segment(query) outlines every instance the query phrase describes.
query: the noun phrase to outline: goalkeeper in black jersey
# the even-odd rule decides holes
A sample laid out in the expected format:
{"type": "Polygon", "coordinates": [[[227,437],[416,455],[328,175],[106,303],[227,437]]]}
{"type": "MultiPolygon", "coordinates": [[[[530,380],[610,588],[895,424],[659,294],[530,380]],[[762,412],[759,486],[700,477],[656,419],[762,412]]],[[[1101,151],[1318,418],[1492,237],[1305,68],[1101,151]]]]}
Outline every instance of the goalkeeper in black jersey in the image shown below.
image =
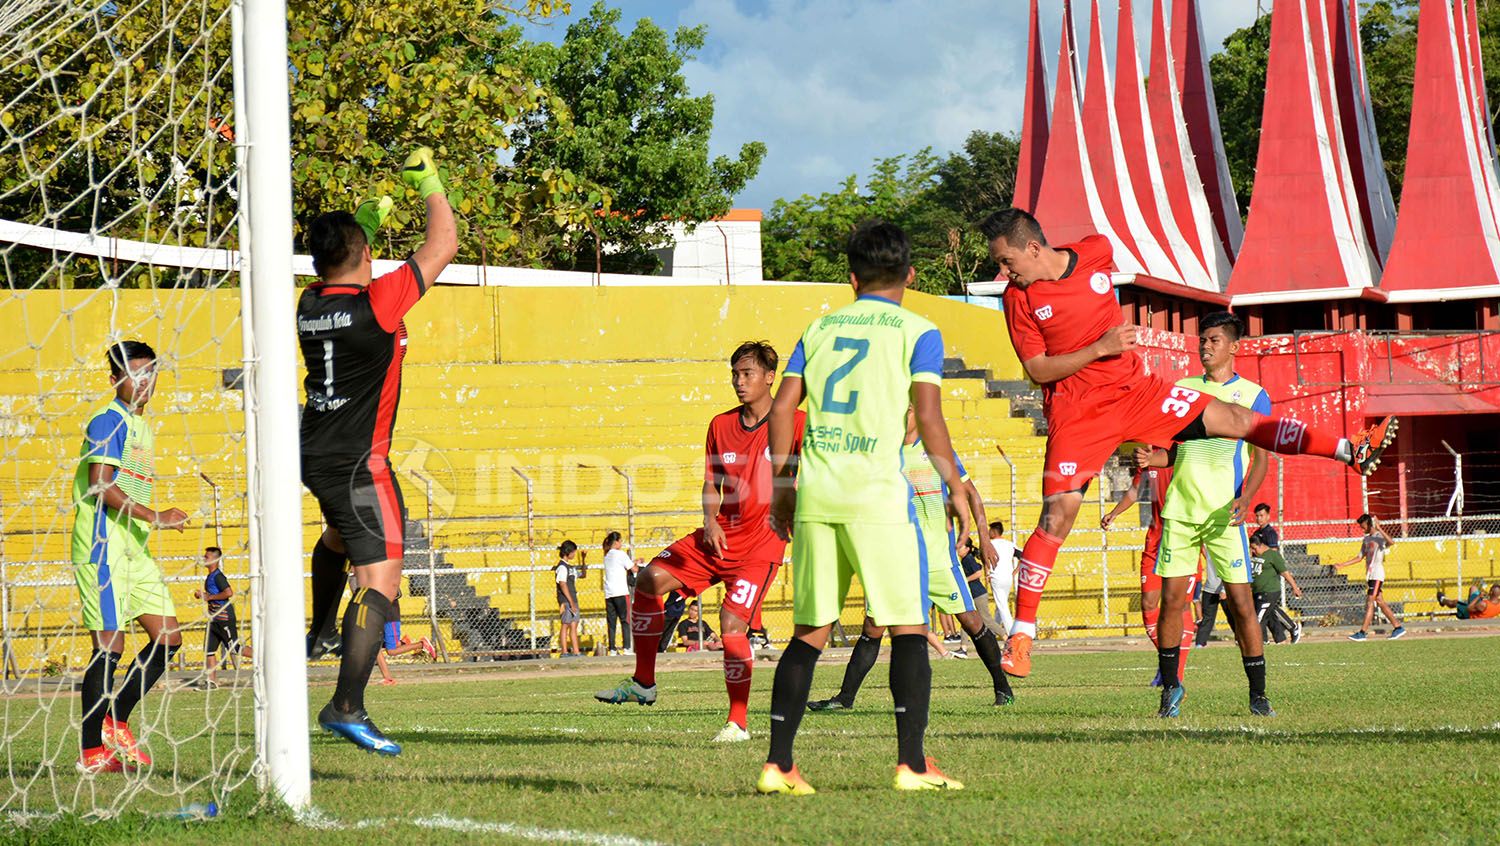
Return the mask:
{"type": "Polygon", "coordinates": [[[398,270],[372,279],[371,240],[392,205],[390,198],[364,203],[355,213],[335,212],[320,215],[307,227],[306,240],[318,278],[300,297],[297,313],[298,336],[306,369],[306,403],[301,422],[302,480],[318,501],[326,526],[312,553],[313,619],[309,636],[310,655],[342,597],[347,566],[352,565],[358,587],[343,617],[341,667],[333,698],[318,715],[318,724],[371,752],[398,755],[401,747],[382,735],[365,713],[363,694],[383,641],[385,623],[394,618],[402,565],[405,507],[388,455],[398,407],[407,335],[403,319],[457,253],[455,220],[429,148],[421,148],[407,157],[401,178],[422,195],[426,206],[426,241],[398,270]]]}

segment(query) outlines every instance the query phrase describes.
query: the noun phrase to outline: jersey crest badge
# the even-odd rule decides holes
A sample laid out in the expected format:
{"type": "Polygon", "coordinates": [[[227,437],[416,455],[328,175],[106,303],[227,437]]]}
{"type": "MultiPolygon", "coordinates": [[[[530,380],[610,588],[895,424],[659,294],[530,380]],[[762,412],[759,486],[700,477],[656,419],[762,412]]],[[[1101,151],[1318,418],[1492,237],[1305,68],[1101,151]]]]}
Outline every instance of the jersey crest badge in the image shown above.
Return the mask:
{"type": "Polygon", "coordinates": [[[1049,304],[1036,309],[1035,314],[1039,321],[1045,321],[1049,319],[1053,316],[1053,310],[1051,305],[1049,304]]]}
{"type": "Polygon", "coordinates": [[[1112,287],[1109,275],[1100,271],[1094,273],[1090,279],[1090,285],[1093,291],[1098,294],[1108,294],[1112,287]]]}

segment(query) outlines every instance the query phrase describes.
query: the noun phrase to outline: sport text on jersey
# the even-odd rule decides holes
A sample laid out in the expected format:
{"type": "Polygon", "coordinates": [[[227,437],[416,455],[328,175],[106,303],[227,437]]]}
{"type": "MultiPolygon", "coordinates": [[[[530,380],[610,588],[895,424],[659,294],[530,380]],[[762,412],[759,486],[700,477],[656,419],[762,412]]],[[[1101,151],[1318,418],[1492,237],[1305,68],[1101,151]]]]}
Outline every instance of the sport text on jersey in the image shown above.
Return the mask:
{"type": "Polygon", "coordinates": [[[866,454],[874,452],[879,439],[854,432],[845,432],[841,426],[810,426],[805,429],[803,445],[804,450],[818,451],[826,453],[866,454]]]}

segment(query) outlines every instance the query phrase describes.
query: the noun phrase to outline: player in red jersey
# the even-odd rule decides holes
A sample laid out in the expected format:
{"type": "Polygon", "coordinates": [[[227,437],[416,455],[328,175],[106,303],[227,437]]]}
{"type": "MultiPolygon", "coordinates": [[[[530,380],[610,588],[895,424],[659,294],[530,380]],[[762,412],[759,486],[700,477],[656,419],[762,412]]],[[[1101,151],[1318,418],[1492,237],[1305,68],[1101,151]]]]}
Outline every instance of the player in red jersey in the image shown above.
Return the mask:
{"type": "Polygon", "coordinates": [[[1123,323],[1112,282],[1112,246],[1104,236],[1092,235],[1075,244],[1050,247],[1035,217],[1017,208],[991,214],[980,225],[992,257],[1009,283],[1002,300],[1012,343],[1030,380],[1042,386],[1049,431],[1043,478],[1044,505],[1039,524],[1022,550],[1015,620],[1008,643],[1006,671],[1016,677],[1029,675],[1039,601],[1062,544],[1076,519],[1087,486],[1122,442],[1135,441],[1164,448],[1181,441],[1209,437],[1236,438],[1272,452],[1330,457],[1368,476],[1397,431],[1391,416],[1360,432],[1352,441],[1292,419],[1264,416],[1148,373],[1137,351],[1137,327],[1123,323]]]}
{"type": "MultiPolygon", "coordinates": [[[[636,672],[616,687],[596,693],[598,701],[615,704],[633,701],[647,706],[657,701],[655,671],[659,642],[663,634],[663,595],[675,590],[694,597],[716,582],[727,585],[720,617],[725,678],[730,704],[728,720],[715,742],[748,741],[747,712],[753,657],[747,633],[752,622],[758,622],[761,603],[783,560],[786,544],[771,530],[768,518],[772,487],[772,471],[766,425],[773,399],[771,393],[779,361],[776,351],[766,342],[745,342],[730,357],[732,383],[741,406],[715,416],[709,424],[705,447],[706,461],[703,495],[704,527],[669,546],[638,576],[632,603],[636,672]]],[[[796,412],[794,452],[800,451],[805,413],[796,412]]]]}
{"type": "MultiPolygon", "coordinates": [[[[1108,530],[1116,518],[1138,502],[1144,482],[1152,509],[1152,519],[1146,534],[1140,562],[1142,620],[1147,635],[1154,647],[1158,647],[1157,624],[1160,610],[1162,579],[1155,571],[1163,530],[1162,509],[1172,476],[1172,468],[1140,467],[1133,478],[1131,485],[1118,504],[1100,520],[1101,529],[1108,530]]],[[[1191,608],[1187,607],[1183,615],[1182,659],[1179,663],[1179,682],[1185,673],[1186,657],[1196,637],[1196,627],[1191,608]]],[[[1190,581],[1187,592],[1192,597],[1203,570],[1200,559],[1199,574],[1190,581]]],[[[1161,686],[1160,671],[1152,681],[1152,687],[1161,686]]]]}

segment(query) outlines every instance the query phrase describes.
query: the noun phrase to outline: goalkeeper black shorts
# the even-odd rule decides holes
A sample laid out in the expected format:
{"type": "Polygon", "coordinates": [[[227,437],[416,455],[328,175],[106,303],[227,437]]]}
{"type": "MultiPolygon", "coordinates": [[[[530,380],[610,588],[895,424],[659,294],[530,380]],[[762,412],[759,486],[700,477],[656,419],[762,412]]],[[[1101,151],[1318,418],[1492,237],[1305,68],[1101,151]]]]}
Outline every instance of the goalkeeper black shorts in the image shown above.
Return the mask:
{"type": "Polygon", "coordinates": [[[401,490],[385,456],[370,456],[356,460],[303,460],[302,481],[317,500],[326,523],[340,534],[350,562],[356,566],[403,558],[406,511],[401,490]]]}

